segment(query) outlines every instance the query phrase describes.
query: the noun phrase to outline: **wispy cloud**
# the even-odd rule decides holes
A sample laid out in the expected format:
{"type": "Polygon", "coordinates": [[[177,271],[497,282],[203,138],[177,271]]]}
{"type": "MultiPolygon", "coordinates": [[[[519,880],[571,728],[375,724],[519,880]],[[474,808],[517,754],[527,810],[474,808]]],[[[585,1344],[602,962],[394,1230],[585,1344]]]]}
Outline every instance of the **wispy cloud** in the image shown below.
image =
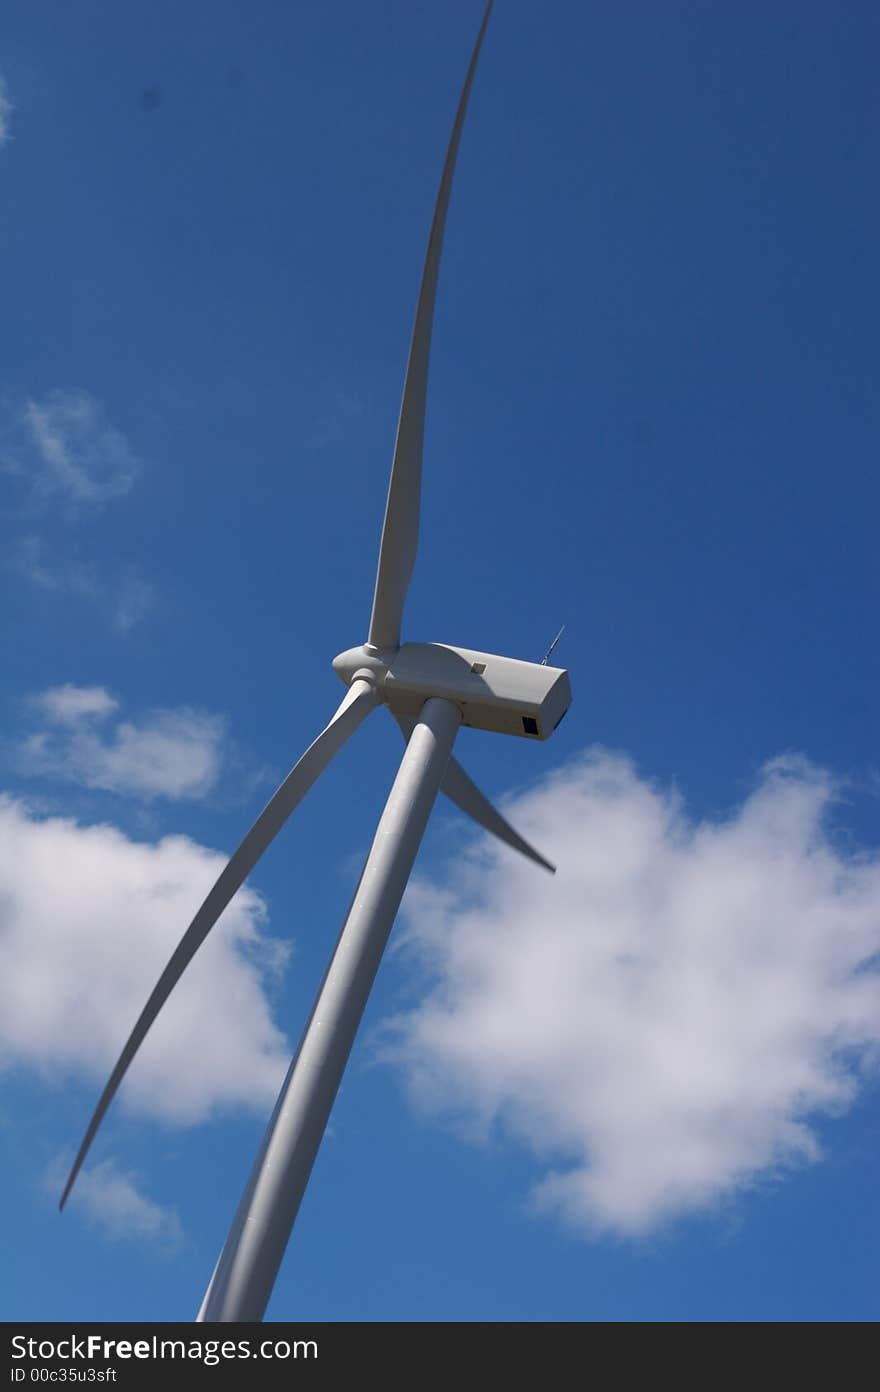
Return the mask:
{"type": "Polygon", "coordinates": [[[319,411],[306,444],[311,449],[317,451],[338,445],[346,439],[357,422],[362,419],[366,411],[366,402],[361,398],[346,392],[336,392],[329,403],[319,411]]]}
{"type": "Polygon", "coordinates": [[[156,587],[131,569],[114,583],[102,579],[94,562],[85,563],[71,558],[69,548],[49,547],[44,539],[31,532],[9,543],[4,560],[7,568],[38,589],[48,593],[74,596],[94,601],[106,614],[115,630],[121,634],[128,634],[154,607],[156,600],[156,587]],[[68,551],[67,557],[58,555],[63,548],[68,551]]]}
{"type": "MultiPolygon", "coordinates": [[[[183,1235],[179,1217],[173,1209],[167,1208],[146,1197],[140,1190],[135,1175],[120,1171],[112,1159],[90,1167],[84,1167],[71,1194],[70,1208],[84,1215],[91,1225],[100,1228],[111,1238],[146,1242],[166,1255],[171,1255],[179,1249],[183,1235]]],[[[69,1171],[69,1164],[59,1160],[50,1166],[45,1175],[45,1188],[57,1199],[69,1171]]]]}
{"type": "Polygon", "coordinates": [[[8,88],[4,79],[0,76],[0,148],[11,139],[10,130],[11,118],[13,106],[8,94],[8,88]]]}
{"type": "Polygon", "coordinates": [[[455,873],[413,886],[404,904],[409,937],[432,983],[420,1005],[393,1021],[391,1050],[419,1104],[484,1135],[499,1127],[529,1146],[544,1169],[531,1202],[576,1228],[637,1236],[694,1211],[708,1210],[765,1177],[820,1157],[815,1119],[847,1108],[857,1092],[860,1073],[880,1046],[880,856],[844,854],[826,826],[836,792],[832,778],[799,758],[778,759],[765,768],[753,793],[725,821],[695,820],[675,794],[649,785],[626,758],[597,750],[510,805],[514,822],[560,866],[555,882],[485,841],[455,873]]]}
{"type": "Polygon", "coordinates": [[[38,536],[31,533],[20,538],[9,546],[6,562],[10,570],[20,575],[31,584],[44,591],[77,595],[89,598],[100,597],[101,589],[94,566],[68,561],[59,562],[56,557],[50,557],[46,543],[38,536]]]}
{"type": "Polygon", "coordinates": [[[111,575],[90,556],[85,562],[78,556],[75,525],[113,500],[130,493],[143,466],[123,433],[107,420],[101,403],[85,391],[54,391],[39,399],[4,403],[0,423],[0,472],[10,481],[9,496],[18,495],[18,504],[10,503],[7,517],[26,519],[27,532],[6,542],[4,565],[43,592],[84,597],[97,601],[118,633],[127,635],[155,604],[155,588],[132,564],[111,575]]]}
{"type": "Polygon", "coordinates": [[[129,632],[149,611],[155,603],[155,587],[139,576],[130,573],[119,585],[116,590],[113,611],[113,624],[117,631],[124,634],[129,632]]]}
{"type": "MultiPolygon", "coordinates": [[[[20,802],[2,797],[0,801],[0,1064],[26,1066],[53,1078],[82,1077],[95,1087],[103,1083],[171,952],[225,862],[226,857],[179,836],[138,843],[110,825],[82,825],[70,819],[36,817],[20,802]]],[[[131,1111],[181,1124],[202,1121],[218,1108],[268,1108],[275,1096],[289,1058],[288,1045],[273,1020],[269,997],[287,960],[287,947],[264,932],[264,903],[256,892],[246,887],[237,894],[182,979],[143,1046],[122,1088],[121,1103],[131,1111]]]]}
{"type": "Polygon", "coordinates": [[[27,436],[32,447],[33,481],[38,491],[47,495],[58,494],[76,504],[100,504],[130,491],[141,467],[123,433],[105,420],[103,409],[94,397],[83,391],[54,391],[41,401],[30,399],[25,404],[23,418],[27,436]]]}
{"type": "Polygon", "coordinates": [[[87,787],[144,798],[201,798],[212,790],[220,775],[225,727],[221,716],[187,708],[149,711],[139,723],[120,720],[110,725],[110,717],[116,713],[120,703],[102,687],[77,687],[69,684],[38,693],[30,703],[49,725],[28,735],[19,746],[20,769],[27,774],[58,778],[87,787]]]}

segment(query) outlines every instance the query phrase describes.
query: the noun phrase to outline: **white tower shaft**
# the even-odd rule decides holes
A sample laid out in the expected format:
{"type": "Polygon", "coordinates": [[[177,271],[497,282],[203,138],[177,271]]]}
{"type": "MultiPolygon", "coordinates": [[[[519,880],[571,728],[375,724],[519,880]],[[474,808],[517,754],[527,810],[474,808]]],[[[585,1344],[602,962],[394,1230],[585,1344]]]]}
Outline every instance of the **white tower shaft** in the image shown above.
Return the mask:
{"type": "Polygon", "coordinates": [[[201,1321],[261,1321],[294,1223],[359,1024],[459,728],[461,713],[453,702],[433,697],[426,702],[417,720],[381,818],[344,927],[300,1045],[283,1086],[257,1160],[197,1318],[201,1321]]]}

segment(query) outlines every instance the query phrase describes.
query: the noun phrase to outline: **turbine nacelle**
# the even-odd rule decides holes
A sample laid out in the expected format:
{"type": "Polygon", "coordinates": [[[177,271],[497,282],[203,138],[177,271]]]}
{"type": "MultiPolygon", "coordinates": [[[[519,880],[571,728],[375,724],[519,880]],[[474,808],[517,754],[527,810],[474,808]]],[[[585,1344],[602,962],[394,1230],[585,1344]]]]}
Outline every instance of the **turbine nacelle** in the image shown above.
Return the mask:
{"type": "Polygon", "coordinates": [[[428,698],[438,697],[455,702],[461,711],[464,726],[540,740],[547,739],[562,719],[572,699],[567,670],[445,644],[429,643],[406,643],[395,649],[381,649],[369,644],[346,651],[333,660],[334,670],[347,687],[356,677],[370,681],[396,718],[415,719],[428,698]]]}

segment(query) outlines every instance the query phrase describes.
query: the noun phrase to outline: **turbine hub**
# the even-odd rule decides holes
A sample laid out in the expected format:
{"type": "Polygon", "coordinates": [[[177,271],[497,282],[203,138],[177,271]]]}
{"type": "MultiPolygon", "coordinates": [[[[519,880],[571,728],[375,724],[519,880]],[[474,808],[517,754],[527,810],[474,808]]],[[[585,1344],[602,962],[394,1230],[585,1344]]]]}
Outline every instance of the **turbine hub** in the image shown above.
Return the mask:
{"type": "Polygon", "coordinates": [[[342,652],[332,662],[333,669],[345,686],[350,686],[355,677],[368,681],[381,691],[388,671],[388,664],[381,655],[391,658],[391,650],[382,650],[370,645],[361,645],[342,652]]]}

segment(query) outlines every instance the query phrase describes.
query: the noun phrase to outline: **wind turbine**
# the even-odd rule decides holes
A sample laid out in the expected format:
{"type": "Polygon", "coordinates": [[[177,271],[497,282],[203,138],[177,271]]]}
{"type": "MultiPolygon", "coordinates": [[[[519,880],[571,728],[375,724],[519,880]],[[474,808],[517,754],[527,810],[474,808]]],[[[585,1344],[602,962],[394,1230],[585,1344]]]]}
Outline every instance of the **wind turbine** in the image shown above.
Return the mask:
{"type": "Polygon", "coordinates": [[[284,780],[225,867],[176,948],[131,1033],[101,1095],[73,1165],[59,1205],[62,1209],[103,1117],[146,1034],[195,952],[306,792],[369,713],[384,703],[400,726],[407,744],[339,939],[198,1316],[198,1321],[256,1321],[263,1316],[360,1021],[438,790],[485,829],[551,872],[555,868],[511,827],[473,783],[451,752],[460,725],[538,740],[548,738],[572,701],[567,671],[441,643],[401,643],[401,626],[407,590],[417,553],[426,391],[434,305],[444,226],[457,153],[469,95],[492,4],[488,0],[457,108],[434,212],[420,288],[402,398],[367,641],[336,656],[332,665],[348,690],[335,714],[284,780]]]}

